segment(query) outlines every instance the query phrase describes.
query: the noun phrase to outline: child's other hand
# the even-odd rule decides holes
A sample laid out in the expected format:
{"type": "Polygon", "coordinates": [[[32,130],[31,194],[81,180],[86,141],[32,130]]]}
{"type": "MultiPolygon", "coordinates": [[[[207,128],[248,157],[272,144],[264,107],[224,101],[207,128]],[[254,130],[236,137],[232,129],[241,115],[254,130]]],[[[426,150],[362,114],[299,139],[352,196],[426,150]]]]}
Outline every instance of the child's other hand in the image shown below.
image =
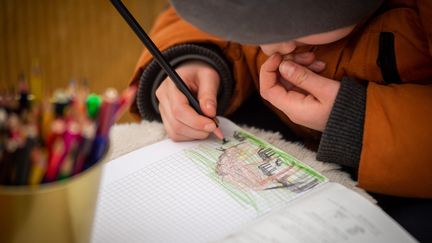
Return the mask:
{"type": "Polygon", "coordinates": [[[283,112],[295,123],[323,132],[327,122],[337,94],[340,87],[340,82],[326,78],[313,72],[319,69],[311,68],[311,70],[307,67],[298,64],[299,62],[294,59],[284,58],[278,54],[274,54],[261,66],[260,75],[260,92],[261,96],[283,112]],[[280,79],[287,81],[290,85],[283,84],[280,79]],[[291,84],[294,88],[289,87],[291,84]]]}
{"type": "MultiPolygon", "coordinates": [[[[163,123],[168,135],[172,140],[177,141],[200,139],[204,139],[208,137],[210,133],[214,131],[216,127],[214,121],[204,116],[199,115],[190,105],[185,95],[177,89],[176,85],[167,77],[161,84],[156,91],[156,96],[159,102],[159,109],[163,123]]],[[[200,104],[201,109],[207,116],[212,117],[216,116],[217,95],[220,79],[218,73],[212,67],[205,63],[201,62],[188,62],[176,68],[176,70],[179,75],[187,85],[193,94],[195,94],[200,104]]]]}

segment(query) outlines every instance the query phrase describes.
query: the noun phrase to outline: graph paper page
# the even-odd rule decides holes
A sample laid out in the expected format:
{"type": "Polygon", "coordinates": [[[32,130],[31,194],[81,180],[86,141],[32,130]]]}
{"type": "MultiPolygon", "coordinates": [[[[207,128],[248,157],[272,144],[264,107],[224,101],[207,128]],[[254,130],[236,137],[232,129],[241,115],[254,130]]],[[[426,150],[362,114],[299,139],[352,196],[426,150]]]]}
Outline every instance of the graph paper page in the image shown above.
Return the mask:
{"type": "Polygon", "coordinates": [[[107,163],[104,168],[93,230],[92,243],[124,242],[208,242],[220,240],[237,231],[243,226],[275,209],[279,208],[303,194],[325,183],[327,179],[291,156],[242,130],[229,121],[221,118],[221,127],[229,142],[223,144],[214,138],[201,141],[176,143],[168,140],[140,149],[107,163]]]}

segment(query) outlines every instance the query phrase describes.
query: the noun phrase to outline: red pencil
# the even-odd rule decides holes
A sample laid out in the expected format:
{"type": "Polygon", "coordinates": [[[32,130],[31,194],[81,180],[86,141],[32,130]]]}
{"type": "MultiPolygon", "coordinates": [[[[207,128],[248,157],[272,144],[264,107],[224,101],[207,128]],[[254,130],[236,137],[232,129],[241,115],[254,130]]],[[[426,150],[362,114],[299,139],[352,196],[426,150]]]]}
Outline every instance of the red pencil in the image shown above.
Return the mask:
{"type": "Polygon", "coordinates": [[[112,88],[108,88],[105,92],[103,98],[103,100],[99,114],[98,121],[98,125],[97,134],[100,135],[104,136],[108,136],[108,135],[110,128],[114,122],[116,112],[118,108],[119,104],[118,92],[114,89],[112,88]]]}
{"type": "Polygon", "coordinates": [[[82,140],[81,135],[81,128],[77,121],[70,120],[67,124],[67,128],[63,136],[63,140],[65,145],[65,157],[61,162],[58,175],[58,179],[63,179],[69,177],[72,173],[73,166],[79,152],[79,146],[82,140]]]}
{"type": "Polygon", "coordinates": [[[65,144],[63,139],[63,135],[65,131],[65,122],[60,119],[56,119],[52,125],[51,133],[48,140],[47,144],[48,150],[48,164],[46,173],[44,181],[49,182],[56,180],[60,165],[65,155],[65,144]]]}

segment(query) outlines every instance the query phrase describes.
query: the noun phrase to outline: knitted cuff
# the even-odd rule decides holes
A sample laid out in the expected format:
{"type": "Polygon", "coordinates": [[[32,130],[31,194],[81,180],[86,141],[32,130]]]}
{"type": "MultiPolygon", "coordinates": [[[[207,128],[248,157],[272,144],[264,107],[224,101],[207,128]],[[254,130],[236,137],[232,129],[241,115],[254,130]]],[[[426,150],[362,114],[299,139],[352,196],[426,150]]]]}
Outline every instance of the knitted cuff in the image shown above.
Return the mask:
{"type": "MultiPolygon", "coordinates": [[[[181,44],[172,47],[166,50],[162,54],[166,59],[174,68],[185,62],[195,60],[202,61],[212,66],[218,72],[220,79],[220,84],[217,97],[218,101],[217,112],[218,115],[222,114],[228,106],[231,99],[235,83],[232,77],[232,73],[229,63],[225,58],[218,47],[212,45],[200,44],[181,44]]],[[[153,121],[154,120],[161,121],[161,119],[158,107],[158,101],[155,93],[160,84],[167,76],[164,70],[163,71],[157,61],[153,59],[144,69],[140,78],[136,101],[138,109],[142,119],[153,121]]]]}
{"type": "Polygon", "coordinates": [[[325,129],[322,135],[317,154],[317,160],[328,162],[335,163],[357,169],[359,164],[362,148],[363,131],[366,100],[366,92],[367,88],[354,80],[347,77],[344,77],[341,82],[340,89],[325,129]]]}

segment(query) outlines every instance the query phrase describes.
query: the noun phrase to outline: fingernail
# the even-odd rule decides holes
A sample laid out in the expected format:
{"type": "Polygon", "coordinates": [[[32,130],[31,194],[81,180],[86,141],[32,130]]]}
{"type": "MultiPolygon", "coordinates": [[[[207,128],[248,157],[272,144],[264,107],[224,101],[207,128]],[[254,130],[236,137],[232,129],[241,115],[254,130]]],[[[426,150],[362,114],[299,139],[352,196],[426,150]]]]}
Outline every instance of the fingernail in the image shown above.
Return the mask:
{"type": "Polygon", "coordinates": [[[213,123],[208,123],[210,124],[206,124],[204,128],[206,131],[211,132],[216,128],[216,125],[213,123]]]}
{"type": "Polygon", "coordinates": [[[325,62],[321,61],[315,61],[314,64],[315,65],[319,68],[324,68],[326,64],[325,62]]]}
{"type": "Polygon", "coordinates": [[[294,66],[291,62],[285,61],[284,62],[283,61],[279,67],[279,71],[289,77],[293,74],[294,70],[294,66]]]}

